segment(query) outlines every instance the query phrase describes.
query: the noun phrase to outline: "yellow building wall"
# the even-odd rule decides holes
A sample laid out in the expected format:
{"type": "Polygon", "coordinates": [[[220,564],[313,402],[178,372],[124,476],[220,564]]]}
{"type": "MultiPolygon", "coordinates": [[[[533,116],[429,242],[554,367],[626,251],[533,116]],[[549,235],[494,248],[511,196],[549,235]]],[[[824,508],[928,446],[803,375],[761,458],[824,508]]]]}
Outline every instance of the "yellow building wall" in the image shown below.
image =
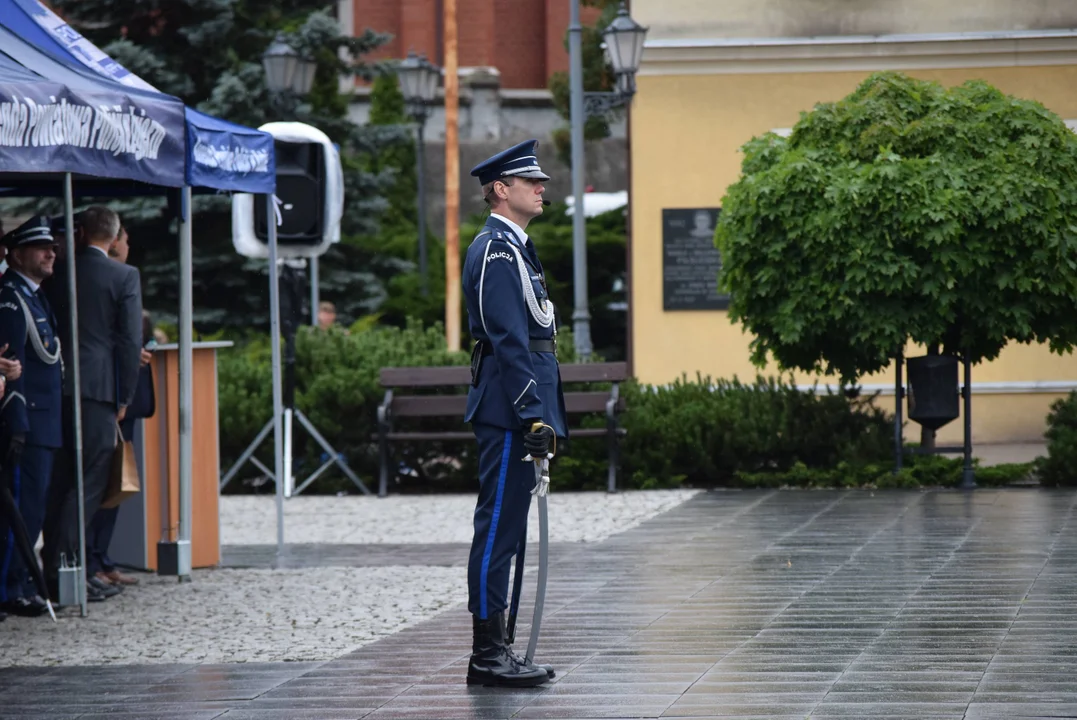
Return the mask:
{"type": "MultiPolygon", "coordinates": [[[[738,376],[743,380],[780,373],[774,364],[758,369],[749,360],[750,337],[722,311],[664,311],[662,296],[662,208],[720,207],[727,186],[739,179],[742,156],[738,149],[751,138],[775,128],[793,127],[802,111],[810,111],[816,103],[840,100],[868,76],[868,72],[640,76],[631,116],[632,207],[631,286],[633,370],[642,383],[668,383],[685,373],[693,379],[697,371],[714,378],[738,376]]],[[[1039,66],[908,71],[908,75],[952,86],[970,79],[981,79],[1014,96],[1038,100],[1065,119],[1077,118],[1077,66],[1039,66]]],[[[990,394],[973,392],[973,437],[975,442],[1026,442],[1041,439],[1048,407],[1059,394],[990,394]]],[[[1044,347],[1012,345],[994,362],[972,367],[973,383],[1013,381],[1077,381],[1077,359],[1073,355],[1057,356],[1044,347]]],[[[958,419],[939,432],[940,442],[957,442],[963,427],[958,419]]],[[[861,383],[894,385],[893,367],[886,372],[864,377],[861,383]]],[[[796,383],[835,382],[835,378],[819,378],[795,372],[796,383]]],[[[905,436],[918,439],[919,426],[909,423],[905,436]]],[[[880,397],[881,405],[893,411],[893,395],[880,397]]],[[[906,356],[924,354],[922,349],[909,347],[906,356]]]]}

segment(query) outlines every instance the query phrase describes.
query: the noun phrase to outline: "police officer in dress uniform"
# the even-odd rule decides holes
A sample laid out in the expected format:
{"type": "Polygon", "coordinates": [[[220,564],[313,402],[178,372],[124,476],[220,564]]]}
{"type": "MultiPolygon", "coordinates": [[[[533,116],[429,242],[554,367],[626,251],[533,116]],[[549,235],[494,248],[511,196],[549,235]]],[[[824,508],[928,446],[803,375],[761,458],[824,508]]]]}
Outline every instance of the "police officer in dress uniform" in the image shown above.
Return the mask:
{"type": "MultiPolygon", "coordinates": [[[[36,216],[4,237],[9,265],[0,285],[0,346],[7,344],[9,354],[22,363],[22,376],[8,384],[0,409],[0,447],[4,455],[0,480],[10,483],[31,540],[37,538],[43,527],[47,489],[52,470],[54,449],[60,447],[62,438],[61,412],[62,366],[56,319],[40,288],[41,282],[52,275],[57,250],[48,217],[36,216]]],[[[44,600],[38,596],[29,571],[18,552],[11,531],[5,527],[0,540],[0,608],[10,614],[37,617],[48,610],[44,600]]]]}
{"type": "Polygon", "coordinates": [[[474,517],[474,535],[468,565],[469,609],[473,616],[473,649],[467,675],[467,683],[520,687],[540,685],[553,676],[553,668],[531,664],[513,651],[506,639],[506,611],[511,560],[526,541],[527,517],[536,480],[532,458],[544,458],[556,449],[556,437],[567,437],[567,421],[555,347],[555,310],[548,296],[542,266],[526,231],[529,221],[543,212],[543,181],[550,180],[537,163],[535,139],[502,151],[472,169],[492,214],[467,251],[462,279],[471,335],[477,340],[472,355],[472,385],[469,390],[465,420],[471,423],[478,442],[480,485],[474,517]]]}

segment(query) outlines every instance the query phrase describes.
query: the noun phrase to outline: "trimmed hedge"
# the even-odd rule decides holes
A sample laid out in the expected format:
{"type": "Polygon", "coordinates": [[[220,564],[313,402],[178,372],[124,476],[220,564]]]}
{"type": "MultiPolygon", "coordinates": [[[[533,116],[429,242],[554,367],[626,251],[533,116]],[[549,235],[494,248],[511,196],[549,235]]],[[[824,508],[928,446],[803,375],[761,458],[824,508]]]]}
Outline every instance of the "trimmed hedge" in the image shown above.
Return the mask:
{"type": "MultiPolygon", "coordinates": [[[[793,383],[759,377],[750,386],[735,379],[714,381],[700,376],[692,383],[685,376],[668,386],[651,386],[630,382],[621,386],[627,408],[621,423],[628,433],[622,442],[622,486],[640,488],[729,486],[737,484],[738,474],[785,473],[799,464],[811,469],[831,468],[842,462],[857,465],[873,461],[884,461],[890,451],[891,419],[864,399],[850,399],[843,395],[800,392],[793,383]]],[[[557,465],[557,484],[563,487],[587,489],[604,487],[606,462],[605,439],[588,439],[571,442],[568,454],[557,465]]],[[[601,426],[601,419],[595,418],[594,426],[601,426]]]]}
{"type": "MultiPolygon", "coordinates": [[[[692,382],[686,376],[667,386],[649,386],[630,381],[620,387],[627,406],[621,422],[628,434],[622,439],[619,487],[643,489],[679,487],[879,487],[954,486],[960,481],[961,460],[909,454],[899,475],[892,474],[892,417],[872,404],[872,398],[799,391],[791,380],[757,377],[753,384],[697,376],[692,382]]],[[[377,380],[381,367],[467,365],[467,353],[447,353],[440,324],[425,328],[414,321],[404,328],[355,324],[350,331],[302,328],[296,338],[297,405],[370,487],[377,477],[376,410],[385,393],[377,380]]],[[[222,469],[227,469],[271,416],[270,353],[266,338],[254,338],[218,357],[222,469]]],[[[394,443],[394,460],[401,465],[390,492],[473,492],[478,471],[472,442],[428,442],[421,444],[394,443]]],[[[551,471],[559,490],[602,489],[607,482],[607,447],[605,438],[583,438],[564,443],[551,471]]],[[[327,459],[320,447],[297,425],[295,432],[295,475],[300,482],[327,459]]],[[[1032,466],[978,469],[979,485],[1004,484],[1025,479],[1032,466]]],[[[354,490],[350,482],[331,468],[305,492],[313,494],[354,490]]],[[[229,486],[225,492],[249,492],[258,471],[250,465],[229,486]]],[[[438,418],[401,421],[399,430],[444,429],[447,421],[438,418]]],[[[559,344],[563,363],[573,362],[571,333],[563,332],[559,344]]],[[[271,468],[271,442],[264,442],[257,455],[271,468]]],[[[587,426],[604,427],[604,418],[598,415],[584,419],[587,426]]],[[[566,389],[606,389],[609,385],[597,384],[566,389]]],[[[1077,405],[1073,406],[1073,433],[1077,436],[1077,405]]]]}
{"type": "Polygon", "coordinates": [[[1054,486],[1077,486],[1077,390],[1053,403],[1047,421],[1047,456],[1037,460],[1036,470],[1043,485],[1054,486]]]}

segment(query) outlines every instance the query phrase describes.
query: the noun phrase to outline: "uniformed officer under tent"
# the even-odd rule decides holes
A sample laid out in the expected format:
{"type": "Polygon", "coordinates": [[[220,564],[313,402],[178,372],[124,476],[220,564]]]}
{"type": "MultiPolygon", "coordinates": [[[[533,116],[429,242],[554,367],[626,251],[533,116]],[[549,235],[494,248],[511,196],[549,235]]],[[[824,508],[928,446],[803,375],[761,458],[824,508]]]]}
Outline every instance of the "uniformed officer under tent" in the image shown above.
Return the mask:
{"type": "MultiPolygon", "coordinates": [[[[190,110],[177,98],[158,92],[111,60],[34,0],[0,0],[0,109],[18,120],[0,131],[11,133],[0,146],[0,197],[60,196],[64,198],[68,275],[74,277],[74,209],[76,188],[80,195],[124,197],[169,194],[178,209],[180,249],[179,364],[179,442],[180,536],[173,548],[175,575],[190,574],[191,493],[192,315],[192,231],[190,214],[192,189],[273,195],[275,188],[274,138],[266,133],[230,123],[190,110]]],[[[78,602],[85,617],[85,518],[80,505],[78,602]]],[[[81,505],[81,421],[78,403],[74,403],[76,470],[81,505]]],[[[270,273],[271,335],[279,338],[276,273],[270,273]]],[[[274,407],[280,408],[280,345],[274,342],[274,407]]],[[[268,221],[271,268],[275,266],[276,223],[270,200],[268,221]]],[[[72,329],[78,333],[74,283],[70,288],[72,329]]],[[[67,371],[79,386],[78,352],[67,371]]],[[[278,519],[282,511],[278,487],[278,519]]],[[[279,425],[276,434],[279,466],[279,425]]]]}

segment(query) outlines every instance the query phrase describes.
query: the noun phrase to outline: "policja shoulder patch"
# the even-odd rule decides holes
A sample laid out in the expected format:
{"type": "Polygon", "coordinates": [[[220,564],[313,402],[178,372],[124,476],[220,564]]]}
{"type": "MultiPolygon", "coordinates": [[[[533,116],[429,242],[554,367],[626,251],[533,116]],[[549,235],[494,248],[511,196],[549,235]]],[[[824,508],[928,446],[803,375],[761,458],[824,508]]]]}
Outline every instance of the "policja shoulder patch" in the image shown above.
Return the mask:
{"type": "Polygon", "coordinates": [[[497,259],[503,259],[513,263],[514,259],[511,253],[501,251],[496,251],[488,254],[487,253],[486,260],[487,263],[497,259]]]}

